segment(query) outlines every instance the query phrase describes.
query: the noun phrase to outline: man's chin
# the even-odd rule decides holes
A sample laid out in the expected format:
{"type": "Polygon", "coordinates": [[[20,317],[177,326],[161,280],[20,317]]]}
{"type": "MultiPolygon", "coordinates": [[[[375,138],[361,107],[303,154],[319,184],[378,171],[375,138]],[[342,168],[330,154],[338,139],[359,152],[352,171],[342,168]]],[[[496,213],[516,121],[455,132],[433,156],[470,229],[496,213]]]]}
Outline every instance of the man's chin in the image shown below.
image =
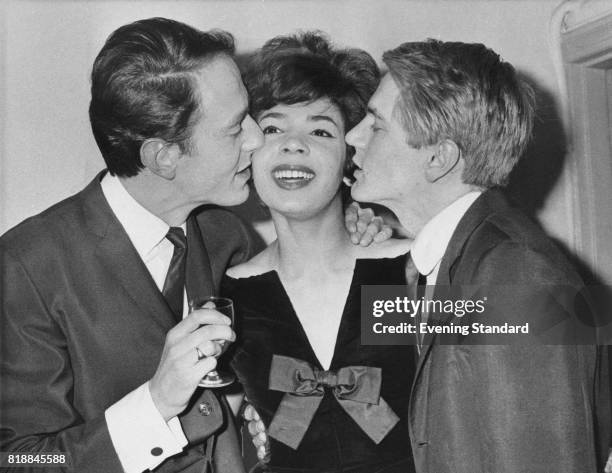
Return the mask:
{"type": "Polygon", "coordinates": [[[371,200],[368,200],[368,196],[367,189],[364,189],[364,185],[359,183],[359,181],[355,181],[351,187],[351,197],[355,200],[359,202],[371,202],[371,200]]]}
{"type": "Polygon", "coordinates": [[[226,204],[229,206],[233,206],[240,205],[244,203],[248,200],[249,194],[249,190],[248,185],[245,192],[245,193],[240,196],[236,198],[235,202],[230,204],[226,204]]]}
{"type": "Polygon", "coordinates": [[[221,206],[226,207],[231,207],[240,205],[247,201],[249,194],[249,187],[247,184],[242,191],[231,194],[233,195],[228,195],[221,199],[215,200],[212,204],[221,206]]]}

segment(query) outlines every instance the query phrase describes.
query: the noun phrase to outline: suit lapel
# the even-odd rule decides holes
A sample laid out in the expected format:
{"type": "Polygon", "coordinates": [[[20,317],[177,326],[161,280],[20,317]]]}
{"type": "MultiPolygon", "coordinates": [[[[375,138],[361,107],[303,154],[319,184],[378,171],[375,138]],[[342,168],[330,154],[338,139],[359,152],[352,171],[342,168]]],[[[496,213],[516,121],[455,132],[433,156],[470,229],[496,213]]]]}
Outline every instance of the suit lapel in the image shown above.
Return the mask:
{"type": "MultiPolygon", "coordinates": [[[[105,173],[100,173],[82,193],[85,206],[85,221],[88,229],[98,237],[99,241],[96,252],[101,265],[106,268],[109,278],[118,282],[118,290],[122,290],[146,313],[166,331],[176,324],[173,314],[151,276],[148,270],[133,246],[128,236],[109,206],[101,190],[100,181],[105,173]]],[[[196,218],[192,216],[187,221],[187,236],[188,254],[186,266],[186,287],[188,300],[216,294],[209,256],[196,218]]]]}
{"type": "MultiPolygon", "coordinates": [[[[446,251],[441,261],[433,296],[434,300],[440,296],[441,292],[447,292],[443,288],[451,286],[453,281],[452,274],[456,265],[459,261],[468,240],[477,227],[493,212],[508,205],[499,190],[488,190],[481,195],[467,211],[460,221],[452,236],[446,251]]],[[[435,340],[435,334],[428,333],[424,336],[422,348],[419,357],[415,378],[415,385],[427,357],[435,340]]],[[[449,313],[440,319],[440,325],[447,325],[452,319],[455,314],[449,313]]]]}
{"type": "Polygon", "coordinates": [[[89,230],[97,236],[99,240],[95,252],[100,265],[106,270],[107,278],[106,284],[118,286],[113,290],[125,292],[129,297],[145,314],[162,327],[166,331],[173,327],[176,323],[170,309],[143,262],[133,246],[127,234],[113,213],[104,196],[100,184],[102,173],[83,191],[85,218],[89,230]]]}
{"type": "Polygon", "coordinates": [[[186,290],[189,301],[200,298],[216,295],[209,256],[205,246],[201,231],[195,217],[191,216],[187,222],[187,238],[188,256],[186,266],[186,290]]]}

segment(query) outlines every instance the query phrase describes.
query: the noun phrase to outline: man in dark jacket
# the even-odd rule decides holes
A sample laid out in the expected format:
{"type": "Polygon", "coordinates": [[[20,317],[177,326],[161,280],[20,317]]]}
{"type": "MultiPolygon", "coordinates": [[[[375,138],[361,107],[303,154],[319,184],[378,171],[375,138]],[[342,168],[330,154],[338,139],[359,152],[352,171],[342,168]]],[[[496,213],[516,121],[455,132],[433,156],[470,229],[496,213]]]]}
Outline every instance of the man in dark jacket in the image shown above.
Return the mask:
{"type": "Polygon", "coordinates": [[[536,333],[519,338],[488,338],[472,328],[477,317],[455,313],[440,316],[422,311],[425,327],[418,341],[419,361],[411,398],[408,421],[416,466],[419,473],[601,473],[609,445],[610,405],[606,347],[596,345],[589,322],[579,318],[561,302],[569,295],[583,293],[584,285],[568,261],[536,225],[510,205],[500,190],[522,153],[532,131],[533,94],[511,66],[483,45],[431,41],[403,44],[382,56],[389,70],[370,102],[370,114],[347,135],[347,142],[357,148],[355,180],[351,193],[356,200],[382,204],[392,209],[415,240],[411,254],[416,269],[427,282],[424,301],[443,298],[442,287],[450,287],[454,295],[469,299],[476,289],[489,300],[488,308],[479,320],[496,326],[529,324],[536,333]],[[426,327],[449,328],[454,325],[470,327],[468,334],[455,337],[452,344],[426,327]],[[537,343],[540,336],[554,345],[537,343]]]}
{"type": "Polygon", "coordinates": [[[213,205],[236,205],[247,199],[251,153],[262,144],[262,132],[248,114],[248,97],[232,57],[234,46],[231,35],[221,32],[204,33],[178,22],[157,18],[128,24],[111,34],[93,63],[90,114],[91,126],[107,167],[81,192],[20,224],[0,238],[2,280],[0,331],[2,336],[0,450],[14,454],[2,467],[22,461],[17,472],[67,466],[67,471],[108,473],[154,471],[202,473],[214,462],[219,472],[242,472],[239,446],[224,401],[211,391],[198,389],[199,380],[215,366],[220,340],[234,340],[228,319],[214,310],[188,310],[188,300],[215,294],[225,268],[251,257],[254,248],[245,227],[230,213],[213,205]],[[19,457],[16,452],[44,455],[19,457]]]}

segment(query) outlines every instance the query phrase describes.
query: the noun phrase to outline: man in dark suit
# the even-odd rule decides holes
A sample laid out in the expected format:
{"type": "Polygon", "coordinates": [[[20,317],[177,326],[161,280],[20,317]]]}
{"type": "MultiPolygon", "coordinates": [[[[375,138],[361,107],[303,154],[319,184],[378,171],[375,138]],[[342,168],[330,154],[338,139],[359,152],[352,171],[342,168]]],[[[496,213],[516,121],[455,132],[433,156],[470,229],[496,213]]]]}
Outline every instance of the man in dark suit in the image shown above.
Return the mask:
{"type": "MultiPolygon", "coordinates": [[[[248,97],[233,59],[233,37],[223,32],[204,33],[178,22],[158,18],[136,22],[118,29],[109,37],[93,65],[90,112],[91,127],[107,166],[84,190],[10,230],[0,240],[2,280],[0,331],[2,337],[0,451],[9,452],[64,454],[72,472],[129,473],[152,469],[162,472],[202,472],[214,464],[219,472],[242,472],[239,448],[224,402],[213,391],[198,389],[199,379],[215,367],[220,340],[234,339],[227,317],[211,309],[189,312],[187,300],[214,294],[226,267],[249,258],[254,248],[246,228],[232,214],[213,205],[236,205],[247,199],[251,152],[262,144],[261,130],[248,114],[248,97]]],[[[53,472],[60,457],[38,457],[15,471],[42,471],[44,460],[53,472]]],[[[12,466],[6,458],[3,467],[12,466]]]]}
{"type": "MultiPolygon", "coordinates": [[[[404,44],[382,56],[389,70],[370,102],[370,113],[346,138],[357,150],[354,160],[358,168],[352,194],[356,200],[383,204],[395,212],[403,226],[415,237],[411,259],[428,286],[425,301],[443,297],[442,286],[449,286],[455,295],[469,299],[474,287],[502,304],[489,307],[478,321],[500,325],[528,323],[554,345],[545,345],[525,335],[524,343],[487,339],[473,330],[446,345],[440,335],[428,334],[418,341],[419,359],[408,418],[416,467],[420,473],[601,473],[609,442],[610,397],[605,347],[594,344],[594,339],[553,338],[567,335],[567,326],[583,328],[581,335],[593,333],[587,321],[583,326],[561,302],[560,286],[575,294],[585,287],[567,260],[536,225],[510,205],[498,188],[504,185],[531,135],[533,118],[533,94],[511,66],[483,45],[432,41],[404,44]],[[517,292],[507,292],[511,284],[517,292]]],[[[425,327],[471,326],[478,318],[454,313],[440,318],[421,312],[420,317],[431,316],[425,327]]]]}

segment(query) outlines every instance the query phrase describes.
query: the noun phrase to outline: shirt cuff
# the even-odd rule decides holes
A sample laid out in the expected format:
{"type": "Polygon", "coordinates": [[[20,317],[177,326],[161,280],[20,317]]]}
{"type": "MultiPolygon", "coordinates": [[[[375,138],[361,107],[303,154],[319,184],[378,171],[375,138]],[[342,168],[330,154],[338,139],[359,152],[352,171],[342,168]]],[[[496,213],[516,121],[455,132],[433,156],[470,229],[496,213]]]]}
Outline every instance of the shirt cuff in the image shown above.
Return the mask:
{"type": "Polygon", "coordinates": [[[169,457],[182,451],[188,442],[183,432],[178,418],[174,417],[166,423],[154,404],[150,392],[148,383],[145,383],[108,408],[105,412],[105,417],[112,442],[123,468],[126,473],[140,473],[145,470],[154,468],[169,457]]]}

